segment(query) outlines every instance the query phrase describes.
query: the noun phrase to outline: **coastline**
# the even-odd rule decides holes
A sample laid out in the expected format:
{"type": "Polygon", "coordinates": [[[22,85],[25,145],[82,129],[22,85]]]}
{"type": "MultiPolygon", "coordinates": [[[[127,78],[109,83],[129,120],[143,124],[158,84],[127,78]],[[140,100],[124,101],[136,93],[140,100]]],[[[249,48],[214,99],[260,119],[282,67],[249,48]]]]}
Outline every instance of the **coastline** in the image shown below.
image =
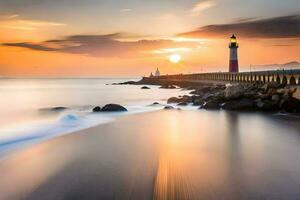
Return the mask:
{"type": "Polygon", "coordinates": [[[187,105],[191,104],[195,106],[199,106],[199,109],[213,109],[218,110],[222,109],[227,110],[250,111],[273,112],[279,111],[282,112],[300,114],[300,87],[296,85],[288,85],[275,82],[263,83],[264,82],[244,83],[235,83],[215,81],[196,81],[182,80],[178,79],[178,80],[154,78],[145,78],[145,77],[138,81],[129,81],[118,84],[123,85],[159,85],[161,89],[173,89],[178,87],[184,90],[193,90],[187,95],[175,97],[170,97],[166,103],[176,103],[179,105],[187,105]]]}

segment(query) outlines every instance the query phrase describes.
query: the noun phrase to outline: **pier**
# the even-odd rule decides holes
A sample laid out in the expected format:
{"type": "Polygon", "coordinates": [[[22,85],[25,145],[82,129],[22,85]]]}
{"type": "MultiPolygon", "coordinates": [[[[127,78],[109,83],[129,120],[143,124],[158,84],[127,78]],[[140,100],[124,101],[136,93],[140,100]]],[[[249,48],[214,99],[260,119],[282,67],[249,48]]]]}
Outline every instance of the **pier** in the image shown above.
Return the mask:
{"type": "Polygon", "coordinates": [[[259,82],[265,83],[272,82],[276,82],[285,85],[300,85],[300,69],[295,69],[291,70],[276,70],[264,71],[242,72],[235,73],[225,72],[199,73],[191,74],[183,74],[167,75],[163,75],[155,77],[144,77],[144,79],[154,79],[164,81],[174,81],[179,82],[177,81],[202,82],[206,81],[219,82],[229,82],[227,83],[236,82],[246,82],[244,83],[259,82]]]}

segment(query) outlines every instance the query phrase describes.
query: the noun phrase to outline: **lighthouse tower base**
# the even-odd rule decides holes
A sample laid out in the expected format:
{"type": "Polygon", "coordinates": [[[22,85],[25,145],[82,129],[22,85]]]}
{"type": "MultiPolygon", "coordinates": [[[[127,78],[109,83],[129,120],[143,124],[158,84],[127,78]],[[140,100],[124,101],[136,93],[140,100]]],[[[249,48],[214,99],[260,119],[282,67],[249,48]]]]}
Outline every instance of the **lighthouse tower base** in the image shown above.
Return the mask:
{"type": "Polygon", "coordinates": [[[239,71],[238,60],[230,60],[229,65],[229,72],[232,73],[238,73],[239,71]]]}

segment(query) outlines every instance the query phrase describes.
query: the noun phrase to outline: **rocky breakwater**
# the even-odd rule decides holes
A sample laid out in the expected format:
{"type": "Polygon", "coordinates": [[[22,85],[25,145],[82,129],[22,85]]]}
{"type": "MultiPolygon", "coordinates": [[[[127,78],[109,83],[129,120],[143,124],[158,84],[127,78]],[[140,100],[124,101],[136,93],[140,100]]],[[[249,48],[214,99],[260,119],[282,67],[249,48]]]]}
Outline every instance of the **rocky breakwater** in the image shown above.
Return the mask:
{"type": "Polygon", "coordinates": [[[175,103],[181,105],[185,105],[189,104],[197,106],[202,109],[216,109],[232,110],[255,111],[282,111],[290,113],[300,113],[300,88],[288,87],[272,82],[273,83],[261,84],[262,83],[244,84],[240,83],[238,84],[218,85],[201,85],[196,87],[192,87],[193,91],[188,95],[180,97],[173,97],[169,98],[167,103],[175,103]]]}

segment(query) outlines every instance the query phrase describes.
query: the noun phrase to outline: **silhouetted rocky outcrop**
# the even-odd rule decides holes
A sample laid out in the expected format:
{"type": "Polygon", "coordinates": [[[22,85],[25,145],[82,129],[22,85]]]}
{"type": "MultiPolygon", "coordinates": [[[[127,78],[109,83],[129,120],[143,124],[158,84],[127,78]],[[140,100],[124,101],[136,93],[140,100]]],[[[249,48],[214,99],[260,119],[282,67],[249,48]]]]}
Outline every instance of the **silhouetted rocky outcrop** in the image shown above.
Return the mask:
{"type": "Polygon", "coordinates": [[[116,104],[109,104],[105,105],[105,106],[101,108],[102,107],[96,106],[94,109],[93,107],[93,112],[111,112],[122,111],[126,111],[128,110],[124,107],[120,105],[116,104]]]}

